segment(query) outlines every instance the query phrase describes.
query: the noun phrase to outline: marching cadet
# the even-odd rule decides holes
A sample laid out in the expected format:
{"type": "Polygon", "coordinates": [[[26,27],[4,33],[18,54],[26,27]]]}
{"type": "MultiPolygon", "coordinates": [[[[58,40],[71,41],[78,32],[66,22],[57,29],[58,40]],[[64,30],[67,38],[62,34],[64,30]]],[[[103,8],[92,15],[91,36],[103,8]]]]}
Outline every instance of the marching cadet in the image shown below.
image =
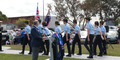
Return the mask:
{"type": "Polygon", "coordinates": [[[94,46],[94,55],[96,55],[96,49],[97,45],[98,45],[100,52],[98,56],[102,56],[102,41],[103,37],[101,33],[101,29],[100,29],[98,21],[96,21],[95,24],[95,29],[96,27],[95,33],[96,39],[95,37],[94,46]]]}
{"type": "Polygon", "coordinates": [[[87,26],[86,24],[87,32],[87,37],[84,44],[89,53],[89,56],[86,58],[93,58],[93,53],[92,55],[93,48],[93,44],[94,32],[94,27],[90,22],[91,19],[88,17],[84,19],[86,19],[87,26]],[[87,45],[89,42],[90,47],[90,49],[87,45]]]}
{"type": "MultiPolygon", "coordinates": [[[[43,36],[45,37],[50,36],[50,32],[48,28],[47,27],[47,23],[45,22],[42,23],[43,27],[43,36]]],[[[45,55],[49,55],[49,40],[45,40],[47,51],[46,53],[46,51],[42,54],[45,55]]]]}
{"type": "Polygon", "coordinates": [[[103,54],[107,55],[105,54],[107,54],[106,43],[106,37],[107,39],[106,33],[106,29],[103,25],[104,23],[105,22],[101,21],[100,22],[101,33],[104,38],[104,40],[102,40],[103,45],[102,43],[103,47],[103,54]]]}
{"type": "Polygon", "coordinates": [[[42,34],[43,32],[42,27],[43,29],[42,23],[41,25],[41,20],[38,20],[39,23],[38,28],[40,33],[42,34]]]}
{"type": "Polygon", "coordinates": [[[71,57],[70,45],[69,41],[70,37],[70,28],[68,24],[68,20],[67,19],[63,19],[63,23],[65,24],[64,27],[64,35],[63,40],[64,44],[67,43],[68,53],[69,54],[65,56],[70,57],[71,57]]]}
{"type": "MultiPolygon", "coordinates": [[[[41,25],[41,20],[40,19],[38,20],[39,24],[37,28],[38,28],[41,35],[42,37],[43,32],[42,28],[43,29],[42,23],[41,25]]],[[[40,52],[39,50],[40,54],[43,50],[45,53],[45,50],[43,41],[41,41],[40,52]]]]}
{"type": "Polygon", "coordinates": [[[55,21],[55,27],[56,25],[55,32],[58,33],[62,33],[62,30],[58,21],[55,21]]]}
{"type": "Polygon", "coordinates": [[[74,32],[70,33],[72,34],[75,33],[75,35],[72,46],[72,54],[74,55],[75,46],[76,42],[78,42],[79,52],[77,55],[82,55],[81,52],[81,43],[80,39],[81,41],[80,29],[78,25],[77,24],[77,20],[73,20],[74,28],[75,28],[74,32]]]}
{"type": "Polygon", "coordinates": [[[31,35],[31,26],[30,28],[29,23],[30,22],[26,21],[23,23],[26,25],[25,30],[25,40],[23,41],[22,52],[20,52],[20,54],[24,54],[25,46],[25,44],[26,46],[28,42],[28,44],[30,49],[28,54],[31,54],[32,53],[31,42],[30,36],[31,38],[30,33],[31,35]]]}
{"type": "Polygon", "coordinates": [[[2,49],[2,43],[1,45],[2,41],[2,33],[3,27],[1,27],[2,23],[2,21],[0,21],[0,51],[4,51],[2,49]]]}
{"type": "MultiPolygon", "coordinates": [[[[60,44],[57,39],[55,40],[54,41],[52,45],[53,49],[54,53],[53,51],[54,59],[55,60],[56,60],[58,51],[56,50],[58,50],[57,47],[57,43],[60,44]]],[[[56,25],[55,29],[55,33],[60,33],[61,35],[62,31],[62,28],[61,30],[60,23],[57,21],[55,21],[55,27],[56,25]]],[[[60,51],[59,49],[60,52],[61,50],[61,57],[62,59],[64,55],[64,51],[62,51],[60,45],[59,46],[60,51]]],[[[62,38],[62,35],[61,36],[62,38]]]]}

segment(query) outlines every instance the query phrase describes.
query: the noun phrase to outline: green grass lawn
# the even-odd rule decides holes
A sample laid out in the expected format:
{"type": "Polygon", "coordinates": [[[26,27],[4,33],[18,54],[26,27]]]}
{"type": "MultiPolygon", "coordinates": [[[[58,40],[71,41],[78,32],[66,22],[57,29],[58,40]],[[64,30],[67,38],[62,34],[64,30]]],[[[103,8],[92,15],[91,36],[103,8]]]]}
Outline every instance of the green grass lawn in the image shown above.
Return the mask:
{"type": "MultiPolygon", "coordinates": [[[[118,44],[113,44],[111,45],[115,48],[113,50],[111,47],[110,48],[108,44],[108,50],[107,48],[108,52],[108,55],[113,56],[120,56],[120,45],[118,44]]],[[[12,48],[10,49],[13,50],[21,50],[22,48],[22,46],[20,45],[6,45],[12,48]]],[[[88,52],[84,46],[83,44],[82,47],[82,53],[84,54],[88,54],[88,52]]],[[[78,51],[78,46],[76,45],[75,49],[75,53],[79,52],[78,51]]],[[[67,52],[67,47],[65,45],[65,52],[67,52]]],[[[29,48],[30,47],[26,46],[26,50],[29,50],[29,48]]],[[[99,52],[99,49],[97,47],[97,52],[99,52]]]]}
{"type": "MultiPolygon", "coordinates": [[[[30,55],[19,55],[7,54],[0,54],[0,60],[32,60],[32,56],[30,55]]],[[[38,60],[44,60],[49,58],[50,57],[44,56],[39,56],[38,60]]],[[[65,60],[84,60],[82,59],[78,59],[66,58],[62,59],[65,60]]]]}

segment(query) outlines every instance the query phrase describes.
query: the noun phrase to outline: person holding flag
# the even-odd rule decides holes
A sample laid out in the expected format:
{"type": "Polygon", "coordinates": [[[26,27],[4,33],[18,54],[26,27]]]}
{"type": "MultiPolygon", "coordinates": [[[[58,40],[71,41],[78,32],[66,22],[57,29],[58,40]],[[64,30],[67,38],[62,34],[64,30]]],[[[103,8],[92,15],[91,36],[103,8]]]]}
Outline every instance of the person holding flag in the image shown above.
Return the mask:
{"type": "Polygon", "coordinates": [[[60,23],[57,21],[55,21],[55,27],[56,25],[55,30],[55,34],[54,34],[51,36],[56,38],[56,40],[54,40],[53,44],[52,42],[53,52],[54,60],[63,60],[64,52],[64,46],[62,38],[62,33],[61,35],[62,31],[62,28],[61,30],[60,23]],[[59,52],[56,50],[58,50],[57,47],[57,42],[59,46],[59,52]]]}
{"type": "MultiPolygon", "coordinates": [[[[60,44],[58,39],[55,40],[55,39],[53,43],[54,45],[53,45],[53,50],[54,52],[53,51],[54,59],[56,59],[58,54],[59,55],[57,52],[59,52],[57,51],[57,43],[60,44]]],[[[62,38],[62,35],[61,32],[62,32],[62,30],[60,26],[60,23],[58,21],[55,21],[55,25],[56,27],[55,27],[55,32],[57,34],[59,33],[62,38]]],[[[61,46],[59,45],[59,49],[60,49],[59,51],[61,52],[60,55],[63,58],[64,55],[64,52],[61,50],[61,46]],[[61,50],[61,51],[60,50],[61,50]]],[[[58,37],[57,37],[58,38],[58,37]]]]}
{"type": "MultiPolygon", "coordinates": [[[[43,27],[43,37],[45,37],[50,36],[50,32],[48,28],[47,27],[47,23],[45,22],[42,23],[43,27]]],[[[48,52],[44,51],[43,55],[48,55],[49,53],[49,40],[45,40],[47,51],[48,52]]]]}

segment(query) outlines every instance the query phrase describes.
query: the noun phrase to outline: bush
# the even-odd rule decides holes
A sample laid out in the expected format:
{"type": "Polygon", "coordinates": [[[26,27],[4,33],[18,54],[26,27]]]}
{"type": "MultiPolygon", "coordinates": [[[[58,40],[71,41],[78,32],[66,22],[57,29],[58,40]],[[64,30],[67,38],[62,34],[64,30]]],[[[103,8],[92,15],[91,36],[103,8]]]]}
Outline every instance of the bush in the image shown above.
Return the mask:
{"type": "Polygon", "coordinates": [[[25,21],[29,21],[31,20],[23,19],[19,19],[16,23],[16,24],[18,27],[19,28],[25,27],[24,23],[25,21]]]}

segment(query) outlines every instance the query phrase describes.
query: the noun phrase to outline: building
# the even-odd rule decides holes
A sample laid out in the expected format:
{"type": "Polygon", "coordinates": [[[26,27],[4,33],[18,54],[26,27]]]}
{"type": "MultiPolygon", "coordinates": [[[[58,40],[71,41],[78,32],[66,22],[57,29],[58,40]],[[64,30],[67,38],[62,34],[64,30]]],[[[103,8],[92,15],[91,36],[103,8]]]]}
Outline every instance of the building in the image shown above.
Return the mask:
{"type": "MultiPolygon", "coordinates": [[[[31,25],[35,19],[35,16],[21,16],[19,17],[8,17],[8,20],[4,21],[3,24],[4,25],[8,26],[9,25],[14,25],[12,24],[16,25],[17,20],[21,19],[25,19],[30,20],[31,25]]],[[[57,21],[56,17],[55,16],[51,16],[51,21],[49,25],[49,28],[53,28],[54,30],[55,26],[54,22],[57,21]]],[[[40,16],[41,20],[43,20],[43,16],[40,16]]],[[[5,30],[6,30],[6,29],[5,28],[5,30]]],[[[8,30],[8,29],[7,28],[7,30],[8,30]]]]}
{"type": "Polygon", "coordinates": [[[16,24],[17,20],[20,19],[26,19],[31,21],[29,22],[33,22],[35,18],[34,16],[22,16],[18,17],[9,17],[8,20],[4,21],[3,24],[16,24]]]}

